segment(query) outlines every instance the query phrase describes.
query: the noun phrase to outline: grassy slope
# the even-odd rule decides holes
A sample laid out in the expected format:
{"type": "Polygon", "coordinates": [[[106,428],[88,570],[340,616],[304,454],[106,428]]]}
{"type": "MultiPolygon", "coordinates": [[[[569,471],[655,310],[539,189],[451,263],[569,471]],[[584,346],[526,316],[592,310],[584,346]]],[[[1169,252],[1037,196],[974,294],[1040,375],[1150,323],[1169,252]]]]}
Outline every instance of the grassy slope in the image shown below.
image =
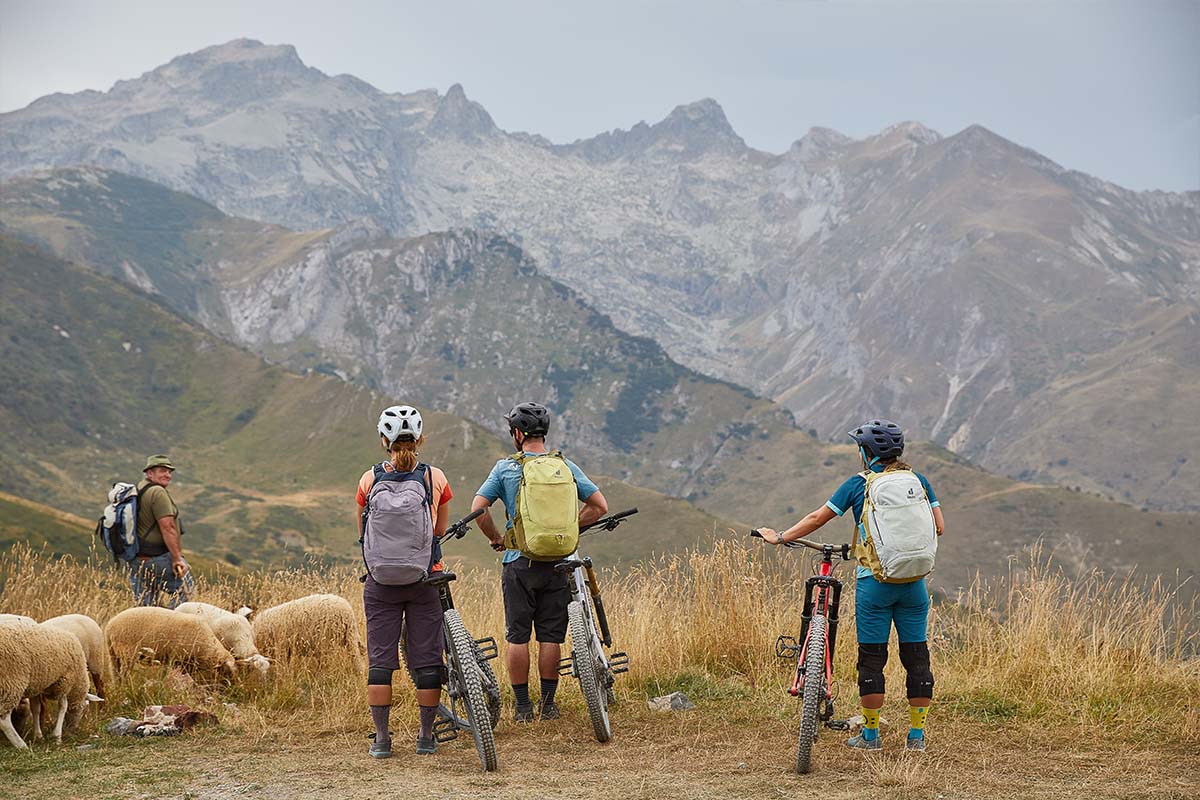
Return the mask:
{"type": "MultiPolygon", "coordinates": [[[[0,382],[12,387],[0,404],[0,423],[7,435],[0,444],[0,490],[41,500],[54,494],[54,506],[86,517],[96,513],[112,480],[134,478],[147,452],[169,451],[180,466],[173,489],[181,506],[188,547],[234,563],[297,562],[306,552],[338,560],[354,559],[353,492],[359,474],[379,456],[372,432],[378,409],[392,401],[377,393],[318,375],[300,376],[270,365],[197,329],[138,292],[52,258],[13,240],[0,239],[0,382]]],[[[692,543],[723,527],[715,518],[679,500],[606,481],[612,503],[639,504],[645,512],[625,530],[655,533],[590,540],[597,557],[613,560],[638,557],[692,543]]],[[[430,442],[424,456],[445,469],[457,493],[451,514],[465,514],[473,492],[496,459],[506,454],[501,443],[477,426],[449,415],[429,411],[430,442]]],[[[494,560],[479,537],[462,550],[480,560],[494,560]]],[[[17,510],[6,508],[4,518],[17,524],[17,510]]]]}

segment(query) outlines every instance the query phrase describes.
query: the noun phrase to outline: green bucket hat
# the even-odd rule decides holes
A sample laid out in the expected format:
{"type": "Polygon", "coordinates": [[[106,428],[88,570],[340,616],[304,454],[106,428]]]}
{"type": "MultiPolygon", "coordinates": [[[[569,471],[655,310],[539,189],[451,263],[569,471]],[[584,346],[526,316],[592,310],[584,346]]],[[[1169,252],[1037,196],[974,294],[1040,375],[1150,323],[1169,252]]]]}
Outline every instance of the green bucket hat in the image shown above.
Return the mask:
{"type": "Polygon", "coordinates": [[[154,467],[165,467],[173,471],[176,469],[172,464],[169,456],[162,454],[149,456],[143,469],[143,473],[154,467]]]}

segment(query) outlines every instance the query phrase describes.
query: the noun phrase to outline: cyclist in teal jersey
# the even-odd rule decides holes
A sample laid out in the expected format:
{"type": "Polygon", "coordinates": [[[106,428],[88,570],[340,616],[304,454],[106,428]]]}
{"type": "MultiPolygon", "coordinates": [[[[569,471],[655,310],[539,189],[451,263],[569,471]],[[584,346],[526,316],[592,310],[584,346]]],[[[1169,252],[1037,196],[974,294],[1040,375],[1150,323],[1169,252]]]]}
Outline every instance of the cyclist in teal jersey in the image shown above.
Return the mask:
{"type": "MultiPolygon", "coordinates": [[[[846,480],[826,503],[780,534],[769,528],[760,528],[764,539],[775,545],[807,536],[834,518],[852,510],[859,544],[859,565],[856,572],[856,625],[859,644],[857,669],[864,723],[863,731],[846,742],[854,749],[880,750],[879,721],[885,690],[883,669],[887,662],[890,631],[894,623],[898,636],[900,658],[907,672],[906,686],[910,707],[910,726],[906,747],[912,750],[925,750],[925,721],[931,702],[934,682],[927,643],[927,627],[930,598],[925,579],[903,584],[881,583],[874,578],[861,547],[866,535],[861,520],[865,496],[865,479],[858,473],[846,480]]],[[[904,433],[897,424],[884,420],[873,420],[848,433],[858,445],[864,469],[879,472],[894,469],[912,469],[899,459],[904,449],[904,433]]],[[[925,490],[933,512],[937,535],[943,534],[944,521],[939,502],[927,479],[914,471],[925,490]]]]}

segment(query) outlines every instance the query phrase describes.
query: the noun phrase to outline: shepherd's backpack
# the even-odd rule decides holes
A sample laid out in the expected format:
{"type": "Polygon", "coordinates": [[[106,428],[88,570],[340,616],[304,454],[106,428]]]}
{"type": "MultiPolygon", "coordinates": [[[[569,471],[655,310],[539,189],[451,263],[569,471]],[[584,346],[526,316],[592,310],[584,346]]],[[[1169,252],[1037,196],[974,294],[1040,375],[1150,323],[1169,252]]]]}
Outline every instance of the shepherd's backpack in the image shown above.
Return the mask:
{"type": "Polygon", "coordinates": [[[909,583],[920,579],[933,571],[937,545],[937,533],[931,505],[926,492],[918,476],[910,469],[894,469],[878,473],[870,471],[860,473],[865,480],[863,509],[860,521],[865,535],[859,542],[859,563],[869,568],[876,580],[886,583],[909,583]]]}
{"type": "Polygon", "coordinates": [[[432,503],[432,477],[428,465],[420,464],[411,472],[388,471],[381,465],[374,466],[374,479],[362,516],[362,555],[367,572],[378,584],[394,586],[411,585],[427,577],[432,566],[435,540],[431,515],[432,503]]]}
{"type": "Polygon", "coordinates": [[[579,538],[578,513],[578,491],[573,473],[559,450],[543,454],[518,453],[509,457],[521,466],[522,473],[508,546],[520,550],[523,555],[533,560],[557,560],[569,555],[578,548],[579,538]]]}
{"type": "Polygon", "coordinates": [[[119,482],[114,484],[108,495],[109,503],[105,508],[96,526],[96,534],[101,540],[104,546],[113,556],[115,561],[131,561],[136,558],[139,548],[137,529],[138,510],[141,493],[134,484],[119,482]]]}

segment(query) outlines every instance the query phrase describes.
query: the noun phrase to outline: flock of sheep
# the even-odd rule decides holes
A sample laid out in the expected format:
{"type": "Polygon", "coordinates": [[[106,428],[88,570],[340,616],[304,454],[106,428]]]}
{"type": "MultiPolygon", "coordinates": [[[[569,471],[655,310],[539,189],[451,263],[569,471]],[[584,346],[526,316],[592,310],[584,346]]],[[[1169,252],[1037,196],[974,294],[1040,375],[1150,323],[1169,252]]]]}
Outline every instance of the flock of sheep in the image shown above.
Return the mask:
{"type": "Polygon", "coordinates": [[[94,619],[82,614],[62,615],[40,623],[29,617],[0,613],[0,729],[15,748],[28,748],[17,727],[30,728],[35,740],[43,738],[42,725],[48,724],[50,705],[57,704],[53,735],[60,744],[63,732],[75,726],[89,702],[101,702],[109,663],[115,675],[124,674],[143,661],[168,662],[205,677],[234,678],[240,665],[266,674],[273,659],[297,656],[348,656],[361,669],[365,653],[357,620],[349,602],[338,595],[317,593],[260,611],[250,622],[252,611],[244,606],[235,613],[203,602],[185,602],[173,611],[157,607],[135,607],[119,612],[102,628],[94,619]]]}

